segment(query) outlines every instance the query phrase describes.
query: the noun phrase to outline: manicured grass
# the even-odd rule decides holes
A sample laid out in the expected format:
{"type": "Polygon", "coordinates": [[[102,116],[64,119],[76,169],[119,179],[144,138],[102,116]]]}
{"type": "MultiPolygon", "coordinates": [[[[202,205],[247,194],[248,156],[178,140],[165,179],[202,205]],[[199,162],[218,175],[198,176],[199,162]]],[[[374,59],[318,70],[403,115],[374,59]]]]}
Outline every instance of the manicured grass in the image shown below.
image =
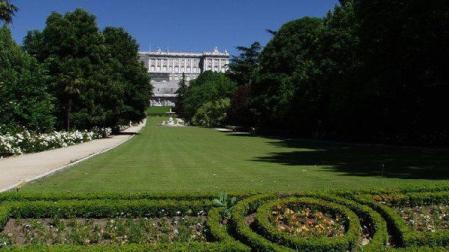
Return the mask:
{"type": "Polygon", "coordinates": [[[322,142],[286,139],[271,137],[258,137],[235,135],[219,132],[213,129],[191,127],[181,128],[170,128],[158,126],[163,118],[156,116],[151,118],[142,132],[131,140],[117,148],[64,171],[25,186],[20,190],[34,192],[212,192],[250,192],[320,190],[337,189],[358,189],[392,187],[406,187],[412,185],[449,184],[449,151],[440,150],[376,147],[335,144],[322,142]]]}
{"type": "Polygon", "coordinates": [[[162,106],[158,107],[150,107],[147,112],[151,115],[152,114],[154,115],[163,114],[170,111],[170,107],[165,106],[162,106]]]}

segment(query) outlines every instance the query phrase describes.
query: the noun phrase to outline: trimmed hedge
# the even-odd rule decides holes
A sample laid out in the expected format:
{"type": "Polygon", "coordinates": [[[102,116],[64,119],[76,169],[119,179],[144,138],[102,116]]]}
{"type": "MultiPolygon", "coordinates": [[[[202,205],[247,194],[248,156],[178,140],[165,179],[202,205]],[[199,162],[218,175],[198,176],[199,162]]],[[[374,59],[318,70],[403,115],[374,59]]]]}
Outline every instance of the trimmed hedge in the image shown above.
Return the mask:
{"type": "Polygon", "coordinates": [[[393,205],[402,205],[449,204],[449,187],[434,187],[420,188],[416,187],[403,190],[320,193],[276,194],[259,194],[255,195],[239,194],[230,194],[239,200],[231,211],[231,217],[226,226],[222,224],[221,208],[214,207],[212,200],[218,195],[208,193],[202,194],[149,194],[145,193],[131,194],[104,193],[84,194],[45,194],[9,192],[0,194],[0,230],[10,218],[97,218],[120,217],[124,218],[143,217],[183,216],[208,215],[207,226],[210,242],[177,243],[115,245],[103,245],[75,246],[67,245],[37,246],[33,245],[9,248],[5,251],[296,251],[414,251],[449,251],[449,231],[427,232],[418,232],[411,229],[394,209],[388,205],[379,203],[381,201],[387,201],[393,205]],[[300,239],[270,229],[267,220],[270,205],[290,201],[323,206],[326,211],[338,210],[350,218],[345,237],[300,239]],[[360,242],[361,224],[368,226],[370,242],[363,247],[360,242]],[[387,247],[389,235],[393,238],[394,245],[400,248],[387,247]]]}
{"type": "Polygon", "coordinates": [[[238,238],[243,242],[252,248],[257,251],[293,251],[293,250],[279,245],[268,240],[263,236],[258,234],[252,230],[250,226],[247,225],[245,218],[248,214],[254,213],[255,210],[266,201],[277,198],[277,195],[258,195],[245,199],[241,201],[233,208],[232,212],[232,216],[231,223],[233,230],[238,238]]]}
{"type": "Polygon", "coordinates": [[[17,218],[45,218],[52,217],[69,218],[73,217],[92,218],[115,217],[134,217],[138,216],[153,217],[184,215],[196,215],[201,212],[205,213],[213,206],[210,200],[188,201],[164,200],[100,200],[78,201],[33,201],[27,202],[23,201],[15,202],[5,202],[1,205],[9,209],[9,214],[17,218]]]}
{"type": "Polygon", "coordinates": [[[190,243],[171,243],[149,244],[142,245],[138,244],[118,245],[90,245],[86,246],[78,245],[53,245],[49,246],[35,245],[17,247],[7,248],[2,251],[21,252],[53,252],[51,251],[60,252],[110,252],[115,251],[119,252],[162,251],[184,252],[199,251],[241,251],[235,249],[233,244],[225,243],[215,243],[195,242],[190,243]]]}
{"type": "Polygon", "coordinates": [[[359,245],[359,249],[365,251],[378,251],[383,249],[387,246],[388,240],[388,231],[386,222],[378,212],[369,207],[365,205],[360,204],[352,200],[347,199],[332,195],[326,194],[306,194],[307,197],[319,198],[327,201],[336,203],[347,207],[357,214],[361,223],[362,224],[366,223],[371,226],[371,239],[368,245],[363,246],[359,245]]]}
{"type": "Polygon", "coordinates": [[[269,240],[255,231],[245,223],[245,216],[254,213],[260,205],[264,204],[267,201],[280,198],[284,198],[292,196],[299,197],[305,197],[319,199],[335,203],[347,207],[359,216],[359,218],[370,224],[372,229],[372,236],[368,245],[362,247],[360,244],[356,244],[356,249],[363,251],[375,251],[384,250],[388,241],[388,237],[387,224],[380,214],[369,207],[365,205],[362,205],[352,200],[343,198],[330,194],[313,194],[308,193],[304,194],[295,194],[291,195],[287,194],[257,195],[241,201],[235,206],[232,212],[232,227],[238,238],[250,246],[261,251],[289,251],[290,249],[269,240]]]}
{"type": "MultiPolygon", "coordinates": [[[[421,248],[421,246],[428,246],[432,247],[445,246],[449,246],[449,230],[438,231],[434,232],[422,232],[413,230],[392,207],[375,201],[376,195],[366,194],[358,195],[352,197],[359,202],[370,206],[381,214],[390,226],[390,233],[394,236],[398,243],[398,246],[412,249],[417,248],[421,248]]],[[[403,194],[395,193],[391,195],[385,195],[388,199],[392,199],[388,203],[392,205],[408,205],[412,206],[434,204],[449,204],[449,192],[418,192],[416,193],[405,193],[403,194]]]]}
{"type": "Polygon", "coordinates": [[[270,240],[300,251],[345,251],[353,249],[356,245],[358,240],[361,235],[360,228],[360,223],[358,217],[349,209],[338,204],[324,201],[319,199],[291,197],[291,198],[280,199],[268,202],[257,209],[256,216],[256,221],[261,233],[270,240]],[[342,214],[345,219],[345,235],[342,237],[312,237],[302,238],[279,231],[276,229],[269,219],[274,207],[279,205],[282,206],[286,205],[290,206],[295,205],[299,205],[312,206],[320,209],[326,212],[337,213],[342,214]]]}
{"type": "MultiPolygon", "coordinates": [[[[126,200],[137,200],[141,199],[154,200],[191,200],[212,199],[217,197],[217,194],[207,193],[197,193],[193,194],[177,193],[165,194],[149,193],[131,193],[127,194],[119,193],[43,193],[26,193],[9,191],[9,192],[0,193],[0,202],[5,201],[48,201],[71,200],[108,200],[106,199],[117,200],[121,199],[126,200]]],[[[230,193],[229,196],[241,199],[250,195],[251,194],[242,194],[230,193]]]]}
{"type": "Polygon", "coordinates": [[[229,234],[228,225],[222,225],[221,223],[223,219],[221,214],[224,208],[213,208],[208,212],[208,216],[207,225],[209,229],[210,234],[213,240],[223,243],[223,242],[228,244],[233,247],[237,251],[251,251],[251,249],[237,240],[229,234]]]}

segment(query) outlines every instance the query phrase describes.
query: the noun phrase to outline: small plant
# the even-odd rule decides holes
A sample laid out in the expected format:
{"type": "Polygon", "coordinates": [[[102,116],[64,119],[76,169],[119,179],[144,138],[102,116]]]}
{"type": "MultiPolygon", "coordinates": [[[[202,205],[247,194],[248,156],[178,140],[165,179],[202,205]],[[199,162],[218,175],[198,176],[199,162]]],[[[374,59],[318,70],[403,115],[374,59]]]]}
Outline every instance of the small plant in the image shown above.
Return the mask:
{"type": "Polygon", "coordinates": [[[0,234],[0,249],[3,248],[7,247],[11,245],[11,242],[10,237],[9,237],[5,234],[0,234]]]}
{"type": "Polygon", "coordinates": [[[223,209],[222,213],[221,213],[224,220],[227,220],[231,218],[231,211],[233,207],[236,203],[237,201],[236,197],[229,197],[228,194],[224,193],[220,193],[219,197],[214,199],[213,200],[213,204],[217,207],[222,207],[223,209]]]}

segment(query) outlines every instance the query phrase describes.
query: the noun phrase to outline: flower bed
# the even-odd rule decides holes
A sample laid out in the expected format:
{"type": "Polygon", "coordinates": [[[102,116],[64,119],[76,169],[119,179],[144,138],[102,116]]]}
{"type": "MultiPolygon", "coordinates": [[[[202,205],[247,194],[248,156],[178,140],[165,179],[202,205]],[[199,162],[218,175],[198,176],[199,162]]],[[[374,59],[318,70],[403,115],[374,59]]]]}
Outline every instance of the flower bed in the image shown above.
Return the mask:
{"type": "Polygon", "coordinates": [[[397,192],[389,194],[385,193],[362,194],[355,197],[359,202],[369,205],[381,213],[390,225],[390,232],[394,237],[399,247],[414,248],[424,246],[429,246],[433,247],[449,245],[449,231],[447,222],[447,218],[449,206],[449,193],[444,191],[436,192],[397,192]]]}
{"type": "Polygon", "coordinates": [[[0,239],[8,244],[22,245],[39,244],[45,245],[62,244],[84,245],[101,244],[119,244],[121,245],[133,243],[144,244],[150,243],[173,242],[206,242],[205,222],[206,216],[176,216],[174,217],[150,218],[125,218],[91,219],[77,218],[67,219],[51,218],[43,219],[10,219],[0,234],[0,239]]]}
{"type": "Polygon", "coordinates": [[[25,153],[38,152],[58,148],[65,147],[76,144],[90,141],[96,139],[107,137],[111,132],[110,128],[103,129],[97,128],[90,131],[73,131],[67,132],[63,131],[59,132],[55,131],[50,133],[46,133],[38,134],[25,130],[22,132],[14,134],[8,134],[0,135],[0,158],[13,155],[19,155],[25,153]]]}
{"type": "Polygon", "coordinates": [[[278,231],[287,233],[293,236],[304,237],[317,237],[321,236],[330,237],[339,237],[344,235],[345,229],[344,216],[336,212],[334,217],[328,212],[318,209],[314,206],[307,206],[300,204],[296,205],[277,205],[270,209],[272,213],[268,218],[270,222],[278,231]]]}
{"type": "Polygon", "coordinates": [[[433,204],[432,205],[410,206],[397,206],[393,207],[400,215],[403,220],[408,224],[410,228],[416,231],[426,231],[435,232],[445,230],[449,230],[449,205],[433,204]]]}
{"type": "Polygon", "coordinates": [[[343,206],[317,199],[292,197],[284,199],[274,200],[263,205],[257,210],[256,219],[257,226],[260,232],[271,241],[278,242],[293,249],[319,251],[341,251],[350,250],[355,247],[357,240],[360,236],[360,226],[358,217],[350,210],[343,206]],[[288,209],[293,212],[304,209],[312,209],[316,212],[314,221],[321,219],[319,223],[315,223],[310,219],[305,220],[305,223],[289,223],[286,225],[288,229],[301,227],[293,233],[289,232],[284,232],[287,230],[279,230],[275,217],[281,209],[288,209]],[[319,212],[322,216],[320,218],[316,217],[319,212]],[[323,220],[329,221],[326,225],[323,220]]]}
{"type": "Polygon", "coordinates": [[[0,246],[5,246],[7,251],[279,251],[448,251],[449,232],[446,217],[449,199],[449,192],[434,190],[429,192],[419,190],[405,192],[397,191],[389,193],[363,193],[355,192],[323,193],[232,195],[232,197],[217,197],[211,194],[106,194],[25,194],[12,192],[0,194],[0,246]],[[434,230],[427,230],[428,214],[433,221],[442,220],[438,223],[430,222],[434,230]],[[415,228],[408,220],[412,220],[421,224],[415,228]]]}
{"type": "Polygon", "coordinates": [[[206,221],[207,211],[212,208],[212,200],[185,200],[173,198],[163,200],[141,199],[133,200],[109,199],[38,201],[29,201],[25,200],[15,201],[3,201],[0,207],[0,222],[3,232],[3,244],[14,250],[24,250],[35,251],[40,249],[45,250],[52,248],[56,250],[75,250],[79,247],[66,246],[64,245],[95,244],[87,247],[93,251],[116,251],[116,245],[122,245],[119,250],[144,251],[149,249],[148,244],[167,249],[167,246],[160,245],[170,243],[177,244],[176,248],[181,248],[197,250],[221,250],[226,244],[216,243],[210,244],[207,234],[206,221]],[[135,244],[145,244],[145,246],[135,247],[135,244]],[[19,246],[22,244],[29,244],[32,246],[19,246]],[[23,238],[27,234],[28,240],[23,238]]]}

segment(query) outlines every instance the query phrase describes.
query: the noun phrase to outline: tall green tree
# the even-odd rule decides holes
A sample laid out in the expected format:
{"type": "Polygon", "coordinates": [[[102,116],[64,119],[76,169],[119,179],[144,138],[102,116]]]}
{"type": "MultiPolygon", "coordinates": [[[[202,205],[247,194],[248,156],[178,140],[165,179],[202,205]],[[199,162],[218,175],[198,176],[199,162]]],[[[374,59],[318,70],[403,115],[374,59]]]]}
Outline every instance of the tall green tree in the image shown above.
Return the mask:
{"type": "Polygon", "coordinates": [[[111,70],[110,75],[112,83],[113,92],[109,92],[110,95],[105,102],[109,107],[112,115],[110,124],[115,125],[126,124],[130,122],[138,122],[142,120],[146,117],[145,111],[149,104],[150,98],[152,94],[152,87],[150,83],[150,77],[142,63],[138,59],[138,44],[134,38],[122,28],[107,27],[103,32],[109,59],[108,68],[111,70]]]}
{"type": "Polygon", "coordinates": [[[183,102],[185,98],[188,88],[185,75],[183,72],[181,80],[179,81],[178,88],[176,92],[177,96],[175,106],[175,110],[178,115],[182,117],[184,117],[184,104],[183,102]]]}
{"type": "Polygon", "coordinates": [[[311,60],[314,56],[316,46],[323,29],[323,21],[318,18],[305,17],[300,19],[289,22],[283,25],[263,50],[260,56],[260,69],[257,80],[251,88],[252,95],[252,105],[259,120],[258,125],[268,127],[282,127],[284,122],[290,124],[288,117],[290,114],[293,97],[296,91],[300,86],[302,80],[308,78],[308,72],[302,70],[315,63],[311,60]]]}
{"type": "Polygon", "coordinates": [[[449,76],[448,65],[449,51],[448,47],[449,39],[449,2],[441,0],[434,1],[406,0],[379,0],[367,1],[355,0],[355,11],[360,28],[360,56],[365,64],[360,76],[360,83],[364,92],[363,112],[359,117],[367,123],[362,127],[365,131],[369,129],[374,136],[392,141],[414,143],[426,142],[445,143],[449,142],[449,120],[445,114],[447,110],[447,97],[449,93],[449,76]]]}
{"type": "Polygon", "coordinates": [[[259,59],[260,53],[262,48],[259,42],[253,42],[249,47],[241,46],[235,48],[241,53],[237,56],[234,56],[231,61],[229,65],[228,75],[229,75],[231,79],[239,85],[250,85],[253,83],[257,73],[259,65],[259,59]]]}
{"type": "Polygon", "coordinates": [[[95,17],[83,10],[78,9],[63,15],[54,12],[48,17],[45,29],[41,32],[37,31],[29,32],[24,41],[24,48],[46,66],[51,77],[50,88],[56,98],[56,114],[58,118],[58,127],[67,129],[72,128],[111,127],[117,130],[119,125],[140,121],[146,116],[145,112],[150,100],[151,92],[150,78],[142,63],[138,61],[138,44],[124,29],[108,27],[101,33],[98,28],[95,17]]]}
{"type": "Polygon", "coordinates": [[[259,42],[254,42],[249,47],[241,46],[235,48],[240,52],[238,56],[233,57],[229,65],[229,69],[227,73],[231,79],[239,85],[230,100],[230,107],[228,117],[230,123],[246,126],[250,126],[254,124],[254,117],[250,107],[250,96],[251,88],[257,77],[259,69],[259,59],[262,48],[259,42]]]}
{"type": "Polygon", "coordinates": [[[321,137],[333,137],[351,132],[357,124],[352,124],[354,114],[353,110],[356,97],[354,97],[355,89],[359,86],[357,78],[361,63],[359,57],[358,50],[359,46],[358,27],[355,16],[352,1],[343,1],[331,11],[327,15],[323,20],[323,26],[315,44],[308,48],[310,52],[307,58],[307,64],[298,64],[292,78],[298,85],[293,96],[290,115],[292,119],[291,126],[296,133],[306,136],[321,137]]]}
{"type": "Polygon", "coordinates": [[[31,53],[46,66],[51,77],[51,89],[57,99],[56,106],[56,112],[59,127],[67,129],[74,128],[89,128],[95,126],[106,126],[106,112],[102,105],[102,96],[107,95],[109,91],[107,77],[107,70],[104,62],[107,57],[106,49],[103,36],[99,31],[94,17],[83,10],[79,9],[64,15],[53,13],[48,17],[45,28],[41,33],[36,31],[28,33],[24,42],[24,48],[31,53]]]}
{"type": "Polygon", "coordinates": [[[0,20],[7,24],[11,23],[13,17],[18,10],[18,9],[15,5],[11,4],[9,0],[0,0],[0,20]]]}
{"type": "Polygon", "coordinates": [[[0,29],[0,131],[12,131],[17,130],[20,126],[34,131],[48,131],[53,129],[55,119],[53,113],[53,97],[48,93],[47,86],[47,74],[34,58],[24,52],[13,40],[10,32],[8,28],[4,27],[0,29]]]}

